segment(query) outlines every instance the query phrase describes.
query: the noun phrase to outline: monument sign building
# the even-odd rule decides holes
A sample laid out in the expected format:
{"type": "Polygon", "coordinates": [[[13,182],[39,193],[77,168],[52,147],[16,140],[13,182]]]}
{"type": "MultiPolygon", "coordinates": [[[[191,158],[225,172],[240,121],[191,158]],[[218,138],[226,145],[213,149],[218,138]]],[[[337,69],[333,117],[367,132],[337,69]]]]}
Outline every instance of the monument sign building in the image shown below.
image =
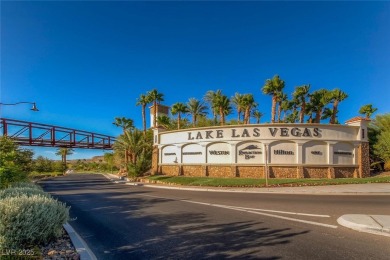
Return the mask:
{"type": "Polygon", "coordinates": [[[266,124],[235,125],[187,129],[175,131],[166,131],[162,129],[154,129],[153,169],[154,173],[176,176],[243,177],[250,178],[264,178],[267,171],[270,178],[335,178],[352,177],[359,178],[369,176],[369,163],[367,129],[368,119],[357,117],[348,121],[346,125],[314,124],[286,124],[282,123],[266,124]]]}

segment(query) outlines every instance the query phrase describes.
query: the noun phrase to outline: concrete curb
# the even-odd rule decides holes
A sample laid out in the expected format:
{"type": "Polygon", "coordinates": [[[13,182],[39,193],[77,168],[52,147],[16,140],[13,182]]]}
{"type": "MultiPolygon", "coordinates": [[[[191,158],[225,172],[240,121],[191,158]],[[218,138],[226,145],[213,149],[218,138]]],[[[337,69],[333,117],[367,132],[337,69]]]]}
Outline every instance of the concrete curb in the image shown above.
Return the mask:
{"type": "Polygon", "coordinates": [[[121,180],[118,176],[111,174],[104,174],[105,177],[114,183],[123,184],[134,186],[140,186],[150,188],[166,189],[179,190],[191,191],[214,192],[244,193],[263,194],[285,194],[308,195],[370,195],[384,195],[389,196],[390,192],[374,191],[355,191],[351,190],[339,191],[328,191],[314,190],[313,191],[314,187],[284,187],[262,188],[233,188],[222,188],[218,189],[213,187],[204,188],[198,187],[182,186],[166,185],[145,183],[135,182],[128,181],[128,179],[121,180]],[[308,190],[298,190],[301,188],[305,188],[308,190]]]}
{"type": "Polygon", "coordinates": [[[258,188],[264,190],[252,190],[243,188],[237,189],[233,188],[229,189],[224,189],[202,188],[178,187],[176,186],[161,186],[150,184],[146,184],[126,182],[115,182],[118,183],[125,183],[126,185],[141,186],[150,188],[169,189],[181,190],[194,191],[219,192],[240,193],[246,193],[269,194],[287,194],[306,195],[310,194],[311,195],[390,195],[389,193],[377,192],[358,192],[348,191],[342,192],[308,191],[284,191],[276,190],[279,188],[258,188]]]}
{"type": "Polygon", "coordinates": [[[83,239],[81,238],[69,223],[67,223],[63,225],[64,228],[67,232],[73,244],[80,256],[80,260],[97,260],[96,256],[94,254],[83,239]]]}
{"type": "Polygon", "coordinates": [[[390,216],[384,215],[375,215],[353,214],[348,214],[342,216],[337,219],[337,222],[341,225],[351,229],[356,230],[360,232],[364,232],[379,235],[386,236],[390,237],[390,216]]]}

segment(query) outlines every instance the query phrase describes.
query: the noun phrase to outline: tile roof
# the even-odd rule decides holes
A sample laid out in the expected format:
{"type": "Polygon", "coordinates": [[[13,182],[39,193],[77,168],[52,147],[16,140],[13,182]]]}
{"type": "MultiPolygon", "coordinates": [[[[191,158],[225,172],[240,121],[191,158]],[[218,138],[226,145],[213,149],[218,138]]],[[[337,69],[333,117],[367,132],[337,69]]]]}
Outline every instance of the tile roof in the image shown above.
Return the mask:
{"type": "Polygon", "coordinates": [[[357,117],[354,117],[346,121],[345,123],[349,123],[359,121],[371,121],[371,119],[366,117],[359,116],[355,116],[357,117]]]}

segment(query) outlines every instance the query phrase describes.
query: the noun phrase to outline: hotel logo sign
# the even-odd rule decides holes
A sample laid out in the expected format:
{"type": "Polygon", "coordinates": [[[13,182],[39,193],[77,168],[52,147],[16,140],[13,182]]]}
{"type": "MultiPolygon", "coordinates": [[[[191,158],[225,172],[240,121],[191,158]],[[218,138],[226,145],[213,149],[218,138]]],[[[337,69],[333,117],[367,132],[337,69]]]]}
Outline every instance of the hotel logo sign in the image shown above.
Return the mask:
{"type": "Polygon", "coordinates": [[[261,149],[258,145],[252,145],[254,144],[250,145],[249,145],[244,148],[239,150],[238,153],[239,156],[242,156],[246,159],[244,160],[248,160],[256,158],[256,155],[260,155],[262,154],[262,150],[261,149]]]}

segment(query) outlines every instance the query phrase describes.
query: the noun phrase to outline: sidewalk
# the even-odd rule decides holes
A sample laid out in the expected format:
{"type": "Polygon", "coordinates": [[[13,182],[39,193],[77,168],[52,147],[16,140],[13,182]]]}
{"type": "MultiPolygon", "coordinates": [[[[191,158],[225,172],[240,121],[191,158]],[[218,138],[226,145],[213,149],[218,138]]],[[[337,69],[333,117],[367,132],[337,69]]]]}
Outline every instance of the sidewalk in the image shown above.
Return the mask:
{"type": "MultiPolygon", "coordinates": [[[[160,184],[154,184],[135,182],[130,182],[126,180],[121,180],[118,176],[111,174],[107,174],[106,177],[112,181],[117,183],[121,183],[129,185],[146,187],[151,188],[170,189],[196,191],[219,192],[257,193],[280,194],[333,195],[385,195],[390,196],[390,183],[355,184],[341,185],[312,186],[298,187],[281,187],[259,188],[246,188],[224,187],[210,187],[180,186],[160,184]]],[[[347,214],[338,218],[337,221],[340,225],[362,232],[386,236],[390,236],[390,215],[374,215],[352,214],[347,214]]]]}

